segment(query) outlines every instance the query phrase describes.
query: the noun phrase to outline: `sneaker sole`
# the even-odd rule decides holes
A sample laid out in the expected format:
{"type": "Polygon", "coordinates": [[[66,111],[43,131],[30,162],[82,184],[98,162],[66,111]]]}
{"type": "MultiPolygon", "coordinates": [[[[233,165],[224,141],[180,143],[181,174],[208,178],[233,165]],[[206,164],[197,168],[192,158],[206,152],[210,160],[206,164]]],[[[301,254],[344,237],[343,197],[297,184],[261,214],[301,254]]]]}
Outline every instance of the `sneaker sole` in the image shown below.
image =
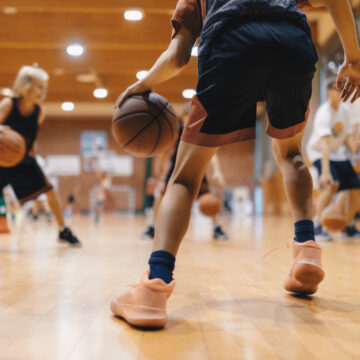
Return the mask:
{"type": "Polygon", "coordinates": [[[60,239],[59,237],[58,242],[62,244],[67,244],[73,247],[81,247],[82,245],[81,243],[77,244],[73,244],[67,241],[68,240],[60,239]]]}
{"type": "Polygon", "coordinates": [[[144,328],[148,328],[159,329],[165,327],[168,318],[163,316],[163,312],[155,308],[143,306],[139,306],[130,304],[118,304],[116,301],[112,300],[110,306],[110,308],[114,315],[121,318],[125,320],[130,324],[137,327],[144,328]],[[144,317],[142,318],[137,315],[143,313],[144,317]],[[134,315],[130,316],[133,311],[134,315]]]}
{"type": "Polygon", "coordinates": [[[308,264],[297,264],[293,270],[293,274],[294,280],[290,279],[289,283],[294,283],[289,285],[289,284],[284,286],[287,291],[299,294],[308,295],[314,294],[317,291],[319,283],[324,279],[325,274],[323,270],[319,267],[314,265],[308,264]]]}

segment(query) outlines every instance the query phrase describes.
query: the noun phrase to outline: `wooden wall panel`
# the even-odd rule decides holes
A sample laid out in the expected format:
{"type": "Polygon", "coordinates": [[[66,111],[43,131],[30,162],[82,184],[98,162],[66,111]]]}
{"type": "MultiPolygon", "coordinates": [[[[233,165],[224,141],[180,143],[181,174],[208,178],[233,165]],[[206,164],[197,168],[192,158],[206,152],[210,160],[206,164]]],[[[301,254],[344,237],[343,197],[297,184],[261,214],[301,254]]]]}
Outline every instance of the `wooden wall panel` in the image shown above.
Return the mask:
{"type": "MultiPolygon", "coordinates": [[[[108,132],[109,138],[109,148],[120,154],[125,154],[115,143],[110,132],[110,123],[101,119],[98,121],[94,120],[90,121],[73,121],[53,120],[45,121],[41,128],[38,142],[40,149],[42,155],[79,154],[80,150],[80,135],[83,130],[104,130],[108,132]]],[[[80,183],[81,191],[80,191],[78,204],[80,209],[87,210],[89,207],[89,191],[91,187],[99,182],[95,174],[83,172],[80,177],[68,176],[63,176],[59,177],[59,192],[62,203],[65,204],[66,199],[75,183],[80,183]]],[[[131,184],[137,192],[136,204],[137,210],[141,210],[143,205],[143,194],[145,174],[145,160],[136,158],[134,161],[134,174],[130,177],[114,177],[113,184],[131,184]]],[[[121,208],[126,210],[127,206],[127,199],[124,199],[121,208]]]]}

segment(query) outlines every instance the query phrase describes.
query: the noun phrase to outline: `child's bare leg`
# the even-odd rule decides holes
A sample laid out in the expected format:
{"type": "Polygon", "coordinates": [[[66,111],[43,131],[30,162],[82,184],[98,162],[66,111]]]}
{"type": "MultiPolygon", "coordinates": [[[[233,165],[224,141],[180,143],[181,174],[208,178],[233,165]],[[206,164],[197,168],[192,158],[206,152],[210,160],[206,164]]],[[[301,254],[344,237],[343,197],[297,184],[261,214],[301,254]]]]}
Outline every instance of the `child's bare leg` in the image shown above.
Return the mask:
{"type": "Polygon", "coordinates": [[[179,148],[175,168],[163,199],[162,199],[156,221],[155,241],[153,251],[163,250],[168,252],[175,256],[182,239],[186,232],[189,224],[190,213],[192,204],[198,194],[202,180],[209,162],[212,157],[216,152],[218,148],[198,146],[183,142],[181,142],[179,148]]]}
{"type": "Polygon", "coordinates": [[[302,133],[288,139],[283,140],[273,139],[273,149],[276,160],[282,173],[285,188],[287,195],[294,219],[296,221],[307,219],[312,219],[313,212],[312,197],[313,188],[311,175],[304,162],[303,156],[301,151],[302,133]]]}
{"type": "Polygon", "coordinates": [[[60,202],[57,195],[53,189],[52,189],[46,193],[48,201],[49,206],[53,214],[60,229],[62,229],[65,225],[65,223],[60,202]]]}

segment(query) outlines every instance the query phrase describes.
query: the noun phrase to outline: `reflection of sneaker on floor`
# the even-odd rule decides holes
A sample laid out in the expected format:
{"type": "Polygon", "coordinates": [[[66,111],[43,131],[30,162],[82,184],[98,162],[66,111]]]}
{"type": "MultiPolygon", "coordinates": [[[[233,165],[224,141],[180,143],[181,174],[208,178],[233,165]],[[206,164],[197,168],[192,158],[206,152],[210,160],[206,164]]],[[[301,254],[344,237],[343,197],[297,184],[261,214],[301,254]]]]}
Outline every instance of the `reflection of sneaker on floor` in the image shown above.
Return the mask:
{"type": "Polygon", "coordinates": [[[213,237],[214,239],[223,240],[227,239],[228,237],[226,233],[224,233],[221,227],[221,226],[218,225],[214,227],[213,237]]]}
{"type": "Polygon", "coordinates": [[[73,246],[81,246],[81,244],[79,240],[78,240],[76,236],[74,236],[68,227],[66,227],[61,231],[60,230],[59,235],[58,239],[60,242],[64,242],[69,244],[73,246]]]}
{"type": "Polygon", "coordinates": [[[173,279],[170,284],[166,284],[163,280],[157,278],[149,280],[149,272],[146,272],[143,276],[139,284],[130,286],[130,287],[111,301],[110,309],[116,315],[123,318],[132,325],[141,327],[158,328],[165,327],[167,320],[166,307],[166,303],[174,288],[175,284],[173,279]]]}
{"type": "Polygon", "coordinates": [[[344,237],[352,238],[356,238],[360,237],[360,231],[353,225],[349,226],[346,226],[345,230],[340,234],[344,237]]]}
{"type": "Polygon", "coordinates": [[[292,252],[293,262],[290,271],[286,280],[284,286],[287,291],[299,294],[312,294],[316,292],[319,284],[323,279],[325,275],[321,264],[321,247],[316,242],[309,240],[304,243],[300,243],[295,241],[291,241],[290,247],[292,252]]]}
{"type": "Polygon", "coordinates": [[[323,230],[321,226],[319,226],[315,228],[315,239],[318,241],[331,241],[332,239],[329,233],[323,230]]]}
{"type": "Polygon", "coordinates": [[[152,239],[154,238],[155,228],[152,226],[148,226],[147,230],[142,234],[141,233],[141,238],[144,239],[152,239]]]}

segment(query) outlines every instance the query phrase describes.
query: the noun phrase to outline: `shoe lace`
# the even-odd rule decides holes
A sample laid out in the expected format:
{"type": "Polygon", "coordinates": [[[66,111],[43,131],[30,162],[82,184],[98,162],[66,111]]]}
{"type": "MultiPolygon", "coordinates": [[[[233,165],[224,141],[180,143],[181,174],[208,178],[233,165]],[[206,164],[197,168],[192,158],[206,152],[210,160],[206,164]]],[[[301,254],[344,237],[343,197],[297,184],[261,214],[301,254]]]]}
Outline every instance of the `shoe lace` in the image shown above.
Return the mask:
{"type": "Polygon", "coordinates": [[[138,284],[130,284],[126,285],[126,287],[134,288],[138,286],[138,284]]]}
{"type": "Polygon", "coordinates": [[[263,255],[262,260],[263,260],[269,255],[272,253],[281,249],[288,248],[290,248],[290,243],[288,242],[278,247],[273,248],[265,254],[263,255]]]}

